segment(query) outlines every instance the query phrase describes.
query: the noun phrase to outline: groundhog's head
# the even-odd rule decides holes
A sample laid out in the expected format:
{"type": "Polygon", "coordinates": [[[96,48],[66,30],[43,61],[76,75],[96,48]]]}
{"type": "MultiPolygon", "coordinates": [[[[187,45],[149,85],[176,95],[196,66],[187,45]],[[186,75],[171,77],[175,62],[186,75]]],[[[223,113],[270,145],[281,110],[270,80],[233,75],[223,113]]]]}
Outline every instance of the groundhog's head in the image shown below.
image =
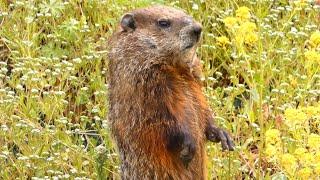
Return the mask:
{"type": "Polygon", "coordinates": [[[112,53],[117,56],[131,57],[137,60],[142,58],[145,61],[154,61],[148,63],[162,63],[183,65],[187,67],[191,67],[199,63],[195,51],[201,35],[202,28],[200,24],[193,20],[193,18],[182,11],[174,8],[162,6],[154,6],[148,8],[138,9],[124,15],[121,20],[119,31],[114,39],[118,42],[114,47],[112,53]]]}

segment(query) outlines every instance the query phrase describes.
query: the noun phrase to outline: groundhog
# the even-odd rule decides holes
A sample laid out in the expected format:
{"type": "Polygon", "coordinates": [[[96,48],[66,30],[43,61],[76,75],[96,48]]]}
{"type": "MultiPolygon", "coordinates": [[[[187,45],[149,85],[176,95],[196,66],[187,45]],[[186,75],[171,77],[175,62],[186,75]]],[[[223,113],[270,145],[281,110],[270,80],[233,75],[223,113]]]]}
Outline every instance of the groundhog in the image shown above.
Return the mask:
{"type": "Polygon", "coordinates": [[[199,80],[200,62],[196,55],[196,51],[202,30],[202,26],[181,10],[163,6],[154,6],[149,8],[138,9],[124,15],[121,20],[119,28],[110,38],[109,43],[109,118],[111,130],[120,154],[122,179],[180,179],[184,180],[189,179],[197,180],[206,179],[206,166],[205,141],[221,142],[223,150],[233,150],[234,145],[229,135],[223,130],[214,125],[212,113],[203,94],[199,80]]]}

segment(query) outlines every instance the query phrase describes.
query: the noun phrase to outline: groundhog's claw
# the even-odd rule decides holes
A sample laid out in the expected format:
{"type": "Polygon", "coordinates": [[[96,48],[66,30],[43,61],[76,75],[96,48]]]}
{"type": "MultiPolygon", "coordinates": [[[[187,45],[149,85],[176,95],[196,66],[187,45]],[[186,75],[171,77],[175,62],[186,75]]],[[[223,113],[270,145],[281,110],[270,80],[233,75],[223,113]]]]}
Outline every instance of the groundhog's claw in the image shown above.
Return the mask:
{"type": "Polygon", "coordinates": [[[216,127],[211,126],[207,128],[206,133],[207,139],[213,142],[221,142],[222,148],[223,150],[227,150],[232,151],[234,150],[234,144],[231,138],[227,132],[221,129],[216,127]]]}

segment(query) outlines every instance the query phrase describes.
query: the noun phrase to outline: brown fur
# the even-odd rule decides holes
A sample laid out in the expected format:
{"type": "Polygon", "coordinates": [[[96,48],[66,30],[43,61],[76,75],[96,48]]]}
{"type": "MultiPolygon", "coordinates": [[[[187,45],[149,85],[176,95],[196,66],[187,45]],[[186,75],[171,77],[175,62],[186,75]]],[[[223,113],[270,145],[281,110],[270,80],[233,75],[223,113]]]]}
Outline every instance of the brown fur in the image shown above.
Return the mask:
{"type": "MultiPolygon", "coordinates": [[[[134,17],[135,28],[131,28],[122,25],[116,33],[114,33],[110,41],[109,66],[110,77],[109,98],[109,119],[112,133],[116,141],[119,150],[121,161],[121,179],[206,179],[205,152],[205,143],[207,135],[219,129],[212,125],[212,114],[201,90],[201,86],[198,80],[201,71],[199,61],[195,54],[197,39],[190,33],[194,27],[199,27],[199,24],[183,12],[172,8],[161,6],[156,6],[148,8],[135,10],[131,13],[134,17]],[[156,25],[160,17],[170,19],[171,23],[170,29],[161,29],[156,25]],[[192,45],[191,48],[183,49],[188,45],[192,45]],[[182,156],[184,153],[188,157],[182,156]]],[[[218,136],[215,141],[220,141],[218,136]]]]}

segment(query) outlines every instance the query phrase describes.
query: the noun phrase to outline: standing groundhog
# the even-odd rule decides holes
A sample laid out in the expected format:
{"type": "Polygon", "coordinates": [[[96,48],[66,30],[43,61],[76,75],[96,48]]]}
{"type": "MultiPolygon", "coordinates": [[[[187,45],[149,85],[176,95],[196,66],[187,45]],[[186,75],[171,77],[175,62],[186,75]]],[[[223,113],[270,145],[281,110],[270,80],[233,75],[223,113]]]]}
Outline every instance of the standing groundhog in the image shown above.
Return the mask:
{"type": "Polygon", "coordinates": [[[213,125],[213,117],[201,89],[201,85],[198,80],[200,65],[195,51],[202,30],[201,25],[183,12],[173,8],[162,6],[156,6],[137,10],[123,16],[118,31],[112,35],[109,45],[109,79],[109,117],[112,133],[116,141],[119,150],[121,162],[121,179],[168,179],[181,180],[192,179],[197,180],[206,179],[205,152],[205,139],[215,142],[221,142],[223,149],[233,150],[233,142],[227,133],[213,125]]]}

